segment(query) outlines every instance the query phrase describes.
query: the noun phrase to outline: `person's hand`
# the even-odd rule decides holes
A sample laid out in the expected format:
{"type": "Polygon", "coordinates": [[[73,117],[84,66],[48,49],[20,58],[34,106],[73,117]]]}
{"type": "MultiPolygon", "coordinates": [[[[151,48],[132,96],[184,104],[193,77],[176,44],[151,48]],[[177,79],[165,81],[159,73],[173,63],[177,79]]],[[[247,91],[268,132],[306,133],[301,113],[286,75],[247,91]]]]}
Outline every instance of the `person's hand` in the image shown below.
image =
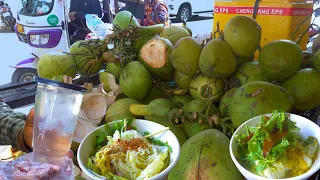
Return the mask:
{"type": "Polygon", "coordinates": [[[74,11],[69,13],[69,17],[71,21],[75,21],[76,17],[75,14],[77,13],[74,11]]]}
{"type": "Polygon", "coordinates": [[[34,109],[35,111],[34,106],[30,111],[28,115],[27,116],[25,126],[23,131],[24,135],[24,139],[26,144],[28,147],[28,148],[32,148],[33,129],[34,113],[34,109]]]}

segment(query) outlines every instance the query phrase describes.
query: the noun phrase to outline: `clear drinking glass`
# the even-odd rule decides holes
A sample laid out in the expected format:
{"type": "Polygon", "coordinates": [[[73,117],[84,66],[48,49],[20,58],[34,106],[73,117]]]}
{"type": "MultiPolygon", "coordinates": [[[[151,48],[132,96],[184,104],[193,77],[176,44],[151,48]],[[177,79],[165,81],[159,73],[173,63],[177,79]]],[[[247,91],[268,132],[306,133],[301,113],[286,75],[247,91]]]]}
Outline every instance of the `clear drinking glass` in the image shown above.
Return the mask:
{"type": "Polygon", "coordinates": [[[32,143],[34,155],[34,161],[39,161],[35,157],[51,157],[55,158],[64,157],[69,152],[71,145],[82,101],[83,95],[86,89],[79,86],[72,85],[37,77],[36,80],[38,84],[35,103],[35,111],[33,129],[33,141],[32,143]]]}

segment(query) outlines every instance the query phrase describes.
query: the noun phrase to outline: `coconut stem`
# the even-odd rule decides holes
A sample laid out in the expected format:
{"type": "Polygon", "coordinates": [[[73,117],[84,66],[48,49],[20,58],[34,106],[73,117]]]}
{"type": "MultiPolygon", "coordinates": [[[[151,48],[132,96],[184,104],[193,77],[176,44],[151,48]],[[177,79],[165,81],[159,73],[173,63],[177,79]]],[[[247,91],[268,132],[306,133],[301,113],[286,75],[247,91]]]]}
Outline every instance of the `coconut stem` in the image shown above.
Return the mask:
{"type": "Polygon", "coordinates": [[[218,21],[216,25],[217,26],[217,30],[213,33],[214,40],[215,39],[222,37],[222,32],[220,30],[220,26],[218,21]],[[219,34],[219,37],[216,37],[216,34],[219,34]]]}
{"type": "Polygon", "coordinates": [[[296,41],[295,41],[295,37],[294,37],[296,33],[300,30],[300,26],[305,23],[308,19],[312,17],[313,13],[318,9],[316,9],[311,13],[302,21],[297,25],[295,30],[292,34],[292,40],[294,41],[298,44],[299,44],[304,35],[309,31],[310,27],[309,25],[308,27],[303,33],[298,36],[298,40],[296,41]]]}
{"type": "Polygon", "coordinates": [[[241,85],[238,79],[235,78],[231,76],[232,77],[228,77],[230,78],[224,80],[226,84],[226,90],[231,90],[229,89],[240,87],[241,85]]]}
{"type": "Polygon", "coordinates": [[[79,62],[74,65],[72,65],[69,67],[68,68],[62,75],[66,75],[67,72],[73,67],[75,67],[79,64],[85,61],[87,59],[85,59],[79,62]]]}
{"type": "Polygon", "coordinates": [[[226,118],[222,118],[220,124],[221,128],[223,129],[223,133],[228,134],[226,133],[230,133],[232,135],[235,131],[236,128],[234,126],[231,121],[231,118],[229,117],[224,117],[226,118]]]}
{"type": "Polygon", "coordinates": [[[128,25],[129,27],[132,22],[133,18],[133,14],[132,14],[128,25]]]}
{"type": "Polygon", "coordinates": [[[208,118],[210,115],[210,110],[212,106],[213,102],[213,100],[208,100],[209,103],[207,108],[206,109],[205,114],[208,118]]]}

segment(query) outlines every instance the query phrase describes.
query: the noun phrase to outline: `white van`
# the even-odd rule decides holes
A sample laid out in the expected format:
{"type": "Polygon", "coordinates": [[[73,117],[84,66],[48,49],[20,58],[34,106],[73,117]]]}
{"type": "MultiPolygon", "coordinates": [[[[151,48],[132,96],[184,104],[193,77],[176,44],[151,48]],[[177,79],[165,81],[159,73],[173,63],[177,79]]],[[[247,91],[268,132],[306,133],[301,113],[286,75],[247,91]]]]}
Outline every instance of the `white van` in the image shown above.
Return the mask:
{"type": "Polygon", "coordinates": [[[207,12],[213,13],[214,5],[214,0],[165,0],[165,3],[168,5],[169,11],[170,16],[176,16],[178,20],[183,21],[188,21],[193,15],[203,13],[209,13],[207,12]]]}

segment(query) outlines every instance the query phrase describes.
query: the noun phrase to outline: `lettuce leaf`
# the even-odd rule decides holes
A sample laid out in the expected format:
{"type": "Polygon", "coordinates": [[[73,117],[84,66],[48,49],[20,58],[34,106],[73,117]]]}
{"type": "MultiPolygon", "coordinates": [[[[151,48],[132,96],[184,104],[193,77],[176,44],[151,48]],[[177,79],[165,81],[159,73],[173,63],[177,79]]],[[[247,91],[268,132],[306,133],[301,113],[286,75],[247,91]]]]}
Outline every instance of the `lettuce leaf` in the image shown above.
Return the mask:
{"type": "Polygon", "coordinates": [[[167,160],[169,157],[169,152],[168,148],[165,147],[155,159],[152,163],[147,166],[136,179],[136,180],[140,180],[152,177],[160,173],[162,169],[164,169],[167,164],[167,160]]]}

